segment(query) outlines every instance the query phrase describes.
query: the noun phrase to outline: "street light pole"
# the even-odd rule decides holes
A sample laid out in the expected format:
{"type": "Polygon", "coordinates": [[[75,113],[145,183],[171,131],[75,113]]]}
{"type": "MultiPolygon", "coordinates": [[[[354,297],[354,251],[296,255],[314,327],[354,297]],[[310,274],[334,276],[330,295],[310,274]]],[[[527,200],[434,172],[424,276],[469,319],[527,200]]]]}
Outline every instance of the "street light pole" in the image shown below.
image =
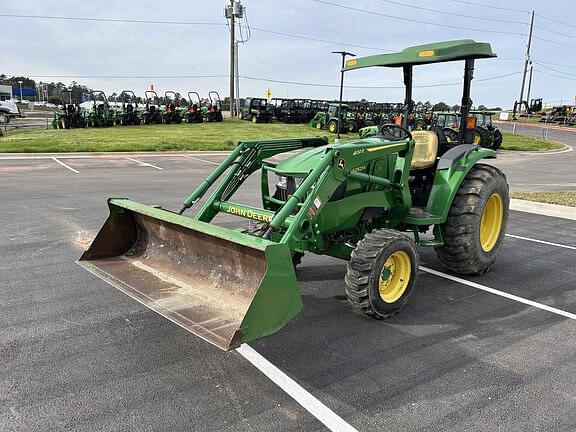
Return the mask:
{"type": "Polygon", "coordinates": [[[340,89],[339,98],[338,111],[337,134],[337,138],[339,141],[340,137],[341,122],[343,121],[342,116],[342,100],[343,96],[344,74],[345,60],[346,56],[350,56],[355,57],[356,55],[352,53],[344,51],[333,51],[332,54],[340,54],[342,58],[341,67],[341,76],[340,89]]]}
{"type": "Polygon", "coordinates": [[[19,86],[20,90],[20,103],[24,102],[23,101],[23,97],[22,88],[23,81],[18,81],[19,86]]]}

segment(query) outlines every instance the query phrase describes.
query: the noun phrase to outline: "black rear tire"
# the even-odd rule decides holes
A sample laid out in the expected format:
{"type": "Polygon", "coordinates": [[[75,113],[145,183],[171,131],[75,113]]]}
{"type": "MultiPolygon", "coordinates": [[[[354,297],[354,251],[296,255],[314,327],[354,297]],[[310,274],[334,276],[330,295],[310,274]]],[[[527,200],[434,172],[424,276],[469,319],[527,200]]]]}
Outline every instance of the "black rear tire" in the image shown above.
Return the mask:
{"type": "Polygon", "coordinates": [[[355,309],[374,319],[383,319],[391,317],[400,311],[404,307],[414,288],[417,276],[418,266],[418,256],[414,241],[405,235],[397,231],[389,229],[379,229],[366,234],[353,251],[348,265],[345,279],[348,301],[355,309]],[[398,264],[395,259],[399,258],[398,264]]]}
{"type": "Polygon", "coordinates": [[[493,264],[501,248],[505,233],[508,216],[509,198],[509,188],[504,174],[498,169],[489,165],[481,164],[476,164],[469,172],[460,186],[452,203],[446,222],[440,226],[445,245],[435,248],[438,257],[442,264],[454,272],[467,275],[485,273],[493,264]],[[486,236],[487,231],[489,235],[490,216],[485,220],[489,200],[501,201],[501,215],[495,218],[500,220],[498,232],[491,236],[486,236]]]}
{"type": "Polygon", "coordinates": [[[337,125],[336,121],[330,121],[328,125],[328,131],[331,133],[336,133],[337,131],[337,125]]]}
{"type": "Polygon", "coordinates": [[[490,136],[490,132],[486,129],[482,127],[477,126],[471,131],[475,137],[474,143],[482,147],[487,148],[492,148],[493,144],[490,136]]]}
{"type": "Polygon", "coordinates": [[[491,147],[495,150],[499,149],[501,146],[503,141],[503,137],[502,134],[499,129],[495,129],[493,132],[494,138],[493,147],[491,147]]]}

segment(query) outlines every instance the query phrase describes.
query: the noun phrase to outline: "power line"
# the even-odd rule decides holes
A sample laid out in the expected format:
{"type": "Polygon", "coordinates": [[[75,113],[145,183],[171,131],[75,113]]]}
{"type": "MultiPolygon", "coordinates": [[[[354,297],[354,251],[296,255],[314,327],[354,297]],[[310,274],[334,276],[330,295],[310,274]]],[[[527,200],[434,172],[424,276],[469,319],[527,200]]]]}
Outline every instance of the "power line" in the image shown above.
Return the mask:
{"type": "MultiPolygon", "coordinates": [[[[212,78],[227,78],[229,75],[176,75],[154,76],[139,76],[117,75],[61,75],[51,74],[47,75],[43,74],[27,74],[27,76],[38,78],[86,79],[189,79],[212,78]]],[[[315,87],[340,88],[338,85],[319,83],[292,81],[242,75],[238,75],[242,78],[249,80],[267,82],[306,86],[315,87]]],[[[401,86],[359,86],[349,85],[345,88],[358,89],[401,89],[405,87],[401,86]]],[[[449,83],[440,83],[424,85],[415,85],[414,88],[427,88],[462,85],[462,82],[453,82],[449,83]]],[[[519,74],[521,72],[513,72],[511,73],[479,79],[474,79],[475,82],[482,82],[495,80],[519,74]]],[[[18,76],[23,76],[25,75],[11,73],[5,75],[18,76]]]]}
{"type": "MultiPolygon", "coordinates": [[[[330,84],[304,82],[281,80],[265,78],[261,78],[248,76],[241,76],[241,78],[250,80],[295,85],[316,87],[339,88],[339,86],[330,84]]],[[[357,89],[403,89],[405,86],[363,86],[345,85],[344,88],[357,89]]],[[[449,83],[441,83],[425,85],[415,85],[414,88],[429,88],[462,85],[462,82],[453,82],[449,83]]],[[[481,82],[490,81],[507,77],[520,74],[520,71],[482,79],[475,79],[474,82],[481,82]]]]}
{"type": "Polygon", "coordinates": [[[573,45],[560,42],[553,40],[548,39],[536,36],[533,36],[534,39],[536,39],[547,42],[555,44],[572,48],[576,48],[576,45],[573,45]]]}
{"type": "Polygon", "coordinates": [[[60,16],[38,15],[5,14],[0,14],[1,17],[35,19],[50,19],[55,20],[78,21],[104,22],[125,23],[150,24],[188,25],[196,25],[219,26],[225,26],[225,23],[203,22],[194,22],[172,21],[145,20],[129,19],[100,18],[84,17],[70,17],[60,16]]]}
{"type": "Polygon", "coordinates": [[[467,15],[456,13],[438,10],[421,6],[411,5],[391,0],[379,0],[385,3],[393,4],[414,9],[428,11],[452,16],[468,18],[487,21],[491,21],[515,24],[520,24],[527,25],[527,23],[522,21],[507,20],[503,19],[483,17],[477,16],[467,15]]]}
{"type": "Polygon", "coordinates": [[[557,30],[549,29],[549,28],[537,25],[536,25],[533,27],[552,33],[564,36],[565,37],[572,38],[576,38],[576,36],[569,34],[561,32],[555,31],[557,30]]]}
{"type": "Polygon", "coordinates": [[[555,23],[564,25],[569,27],[576,28],[576,25],[571,24],[561,21],[551,18],[538,14],[536,14],[538,17],[555,23]]]}
{"type": "Polygon", "coordinates": [[[572,78],[564,76],[553,74],[550,73],[539,69],[534,69],[538,72],[542,74],[547,75],[552,77],[561,78],[573,81],[576,81],[576,77],[572,78]]]}
{"type": "Polygon", "coordinates": [[[289,34],[281,32],[269,30],[253,27],[250,28],[254,31],[294,38],[299,39],[315,41],[325,43],[338,44],[336,45],[353,47],[379,51],[384,52],[392,52],[392,50],[369,46],[360,45],[334,41],[323,39],[303,36],[299,35],[289,34]]]}
{"type": "MultiPolygon", "coordinates": [[[[178,25],[187,25],[226,26],[228,23],[197,22],[175,21],[142,20],[134,19],[97,18],[85,17],[74,17],[60,16],[38,15],[4,14],[0,14],[0,17],[35,19],[74,21],[103,22],[118,23],[143,24],[178,25]]],[[[256,28],[251,26],[240,25],[249,30],[281,36],[299,39],[333,44],[341,46],[347,46],[384,52],[391,52],[391,50],[382,48],[342,42],[305,36],[260,28],[256,28]]]]}
{"type": "Polygon", "coordinates": [[[556,66],[566,67],[567,68],[576,69],[576,65],[568,65],[551,62],[538,60],[532,60],[535,62],[541,64],[548,64],[556,66]]]}
{"type": "Polygon", "coordinates": [[[217,78],[226,78],[230,75],[179,75],[157,76],[139,76],[117,75],[64,75],[28,74],[24,75],[14,74],[7,74],[5,75],[18,76],[29,76],[37,78],[62,78],[67,79],[71,78],[76,79],[194,79],[217,78]]]}
{"type": "Polygon", "coordinates": [[[528,13],[531,11],[508,8],[497,6],[484,4],[461,0],[451,0],[451,1],[459,3],[466,4],[479,7],[483,7],[493,9],[503,10],[507,11],[523,13],[528,13]]]}
{"type": "Polygon", "coordinates": [[[503,31],[482,29],[466,27],[457,26],[445,24],[440,24],[432,22],[409,18],[396,16],[367,10],[339,4],[323,0],[311,0],[317,3],[354,11],[398,20],[442,27],[445,28],[451,28],[469,31],[476,31],[481,32],[501,34],[518,35],[523,35],[523,33],[503,31]]]}
{"type": "Polygon", "coordinates": [[[567,75],[571,76],[576,77],[576,74],[574,74],[558,70],[545,65],[540,62],[536,61],[533,61],[534,63],[539,65],[539,66],[549,70],[553,72],[567,75]]]}

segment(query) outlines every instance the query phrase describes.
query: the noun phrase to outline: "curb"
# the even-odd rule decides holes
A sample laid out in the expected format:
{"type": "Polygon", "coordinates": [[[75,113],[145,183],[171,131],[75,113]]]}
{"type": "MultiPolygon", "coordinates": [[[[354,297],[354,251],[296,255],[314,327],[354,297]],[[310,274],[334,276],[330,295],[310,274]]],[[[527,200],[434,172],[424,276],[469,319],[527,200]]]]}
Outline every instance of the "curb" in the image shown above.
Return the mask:
{"type": "Polygon", "coordinates": [[[566,219],[572,220],[576,220],[576,207],[572,207],[553,204],[530,201],[512,198],[510,201],[510,210],[518,211],[566,219]]]}

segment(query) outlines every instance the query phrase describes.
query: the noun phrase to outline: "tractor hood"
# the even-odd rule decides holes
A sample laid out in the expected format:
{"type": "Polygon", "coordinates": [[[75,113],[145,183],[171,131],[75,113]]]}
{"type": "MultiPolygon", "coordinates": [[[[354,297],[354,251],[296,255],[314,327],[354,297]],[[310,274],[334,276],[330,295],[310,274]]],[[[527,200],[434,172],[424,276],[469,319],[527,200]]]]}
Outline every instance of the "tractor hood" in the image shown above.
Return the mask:
{"type": "Polygon", "coordinates": [[[276,168],[288,175],[292,175],[301,174],[305,176],[314,168],[317,166],[320,159],[326,151],[326,146],[322,146],[303,151],[293,156],[278,163],[276,168]]]}

